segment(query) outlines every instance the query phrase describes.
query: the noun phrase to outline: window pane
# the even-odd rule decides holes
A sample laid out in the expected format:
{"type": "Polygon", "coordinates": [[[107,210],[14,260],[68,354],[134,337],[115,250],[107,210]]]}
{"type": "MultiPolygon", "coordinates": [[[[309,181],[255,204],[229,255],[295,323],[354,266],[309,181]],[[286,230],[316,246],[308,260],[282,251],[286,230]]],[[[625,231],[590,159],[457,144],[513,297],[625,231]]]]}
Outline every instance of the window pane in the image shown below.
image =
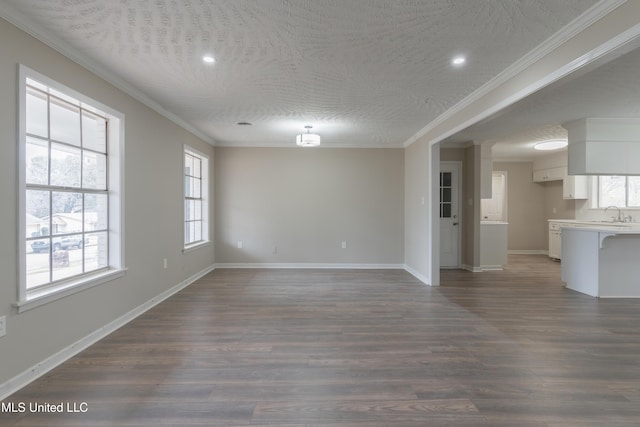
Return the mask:
{"type": "Polygon", "coordinates": [[[603,207],[612,206],[625,207],[625,177],[621,176],[600,176],[599,179],[599,192],[598,190],[599,199],[598,206],[603,207]]]}
{"type": "Polygon", "coordinates": [[[200,179],[195,178],[191,178],[191,187],[190,185],[191,192],[190,196],[196,198],[200,198],[201,196],[201,183],[200,179]]]}
{"type": "Polygon", "coordinates": [[[94,115],[86,111],[82,111],[82,144],[83,148],[86,148],[104,153],[106,152],[106,120],[99,116],[94,115]]]}
{"type": "Polygon", "coordinates": [[[195,221],[194,223],[193,221],[194,237],[194,241],[201,241],[202,239],[202,225],[201,221],[195,221]]]}
{"type": "Polygon", "coordinates": [[[79,108],[59,100],[52,98],[50,104],[51,138],[58,141],[65,142],[75,145],[80,145],[80,113],[79,108]]]}
{"type": "Polygon", "coordinates": [[[442,188],[441,198],[441,202],[445,202],[450,203],[452,200],[452,189],[450,188],[442,188]]]}
{"type": "Polygon", "coordinates": [[[452,173],[448,172],[443,172],[445,173],[441,173],[442,183],[441,185],[444,186],[451,186],[452,173]]]}
{"type": "Polygon", "coordinates": [[[50,192],[44,191],[26,190],[26,237],[31,237],[48,236],[50,233],[49,227],[50,205],[50,192]]]}
{"type": "Polygon", "coordinates": [[[640,207],[640,176],[628,176],[628,207],[640,207]]]}
{"type": "Polygon", "coordinates": [[[52,226],[54,235],[82,232],[82,193],[64,192],[52,192],[52,226]]]}
{"type": "Polygon", "coordinates": [[[445,204],[447,203],[443,204],[442,203],[441,216],[441,217],[446,218],[450,218],[451,216],[451,204],[445,204]]]}
{"type": "Polygon", "coordinates": [[[201,220],[202,218],[202,202],[199,200],[195,200],[191,201],[193,208],[192,206],[193,214],[193,218],[191,219],[197,220],[201,220]]]}
{"type": "Polygon", "coordinates": [[[57,237],[52,239],[52,251],[51,255],[52,265],[52,278],[54,281],[64,279],[82,273],[82,251],[64,249],[68,241],[68,237],[57,237]]]}
{"type": "Polygon", "coordinates": [[[85,255],[85,272],[97,270],[108,266],[108,259],[107,232],[101,232],[97,233],[91,233],[86,235],[85,242],[85,247],[84,251],[85,255]]]}
{"type": "Polygon", "coordinates": [[[193,167],[193,158],[190,154],[185,154],[184,160],[185,162],[185,176],[189,176],[192,175],[193,167]]]}
{"type": "Polygon", "coordinates": [[[26,150],[26,184],[37,184],[48,185],[48,154],[48,142],[35,138],[27,137],[26,150]]]}
{"type": "Polygon", "coordinates": [[[50,255],[49,253],[50,243],[49,239],[41,239],[27,242],[26,269],[26,288],[29,289],[39,285],[48,283],[50,279],[49,275],[50,271],[50,255]]]}
{"type": "Polygon", "coordinates": [[[197,178],[200,178],[201,176],[201,159],[198,158],[194,158],[193,161],[193,170],[192,175],[197,178]]]}
{"type": "Polygon", "coordinates": [[[80,164],[81,158],[79,149],[53,143],[51,150],[51,185],[70,187],[80,187],[81,181],[81,169],[80,164]]]}
{"type": "Polygon", "coordinates": [[[106,155],[95,153],[88,151],[83,151],[82,156],[83,156],[82,187],[84,188],[105,190],[107,187],[107,172],[106,155]]]}
{"type": "Polygon", "coordinates": [[[91,231],[108,230],[108,196],[105,194],[85,194],[85,231],[91,231]]]}
{"type": "Polygon", "coordinates": [[[27,87],[26,98],[26,133],[37,135],[44,137],[48,137],[47,99],[46,95],[38,91],[28,88],[27,87]]]}
{"type": "Polygon", "coordinates": [[[189,231],[190,227],[189,226],[190,222],[185,222],[184,233],[184,241],[185,245],[190,243],[190,238],[189,231]]]}

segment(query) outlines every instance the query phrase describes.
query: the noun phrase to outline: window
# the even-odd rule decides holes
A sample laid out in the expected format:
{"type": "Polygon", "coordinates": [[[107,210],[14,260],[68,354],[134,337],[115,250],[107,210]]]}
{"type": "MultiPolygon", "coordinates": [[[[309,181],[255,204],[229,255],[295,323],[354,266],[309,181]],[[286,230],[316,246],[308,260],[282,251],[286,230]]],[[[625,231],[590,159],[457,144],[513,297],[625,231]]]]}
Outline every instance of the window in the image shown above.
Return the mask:
{"type": "Polygon", "coordinates": [[[121,116],[107,108],[25,67],[20,67],[21,92],[20,125],[21,162],[20,169],[22,238],[20,244],[21,261],[20,304],[36,298],[48,297],[55,293],[77,287],[121,268],[120,213],[121,182],[119,168],[121,116]]]}
{"type": "Polygon", "coordinates": [[[204,155],[189,147],[185,146],[184,153],[184,241],[185,249],[193,247],[208,242],[208,158],[204,155]]]}
{"type": "Polygon", "coordinates": [[[636,176],[600,176],[596,178],[597,204],[597,208],[605,208],[609,206],[616,206],[622,208],[640,208],[640,177],[636,176]]]}

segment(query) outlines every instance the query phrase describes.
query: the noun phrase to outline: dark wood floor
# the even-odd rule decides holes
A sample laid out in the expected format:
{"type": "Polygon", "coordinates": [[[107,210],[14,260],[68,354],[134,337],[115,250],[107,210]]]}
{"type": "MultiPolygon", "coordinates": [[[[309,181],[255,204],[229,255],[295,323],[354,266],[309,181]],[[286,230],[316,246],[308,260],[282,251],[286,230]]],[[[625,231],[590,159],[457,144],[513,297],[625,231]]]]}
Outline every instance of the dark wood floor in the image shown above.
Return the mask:
{"type": "Polygon", "coordinates": [[[640,426],[640,300],[598,300],[563,288],[559,278],[559,265],[541,256],[512,256],[507,271],[478,273],[443,271],[443,287],[427,288],[404,271],[277,270],[217,270],[10,397],[5,402],[87,402],[88,412],[73,414],[0,414],[0,424],[12,426],[188,426],[389,427],[436,426],[609,427],[640,426]]]}

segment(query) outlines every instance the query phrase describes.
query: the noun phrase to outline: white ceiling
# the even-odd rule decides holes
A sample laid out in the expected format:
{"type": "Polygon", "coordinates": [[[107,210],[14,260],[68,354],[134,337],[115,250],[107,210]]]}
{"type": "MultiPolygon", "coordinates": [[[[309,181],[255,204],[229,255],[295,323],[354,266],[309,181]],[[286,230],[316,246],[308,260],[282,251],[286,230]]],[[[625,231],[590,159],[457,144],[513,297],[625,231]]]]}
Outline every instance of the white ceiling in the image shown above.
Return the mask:
{"type": "MultiPolygon", "coordinates": [[[[73,58],[117,82],[124,82],[146,98],[171,113],[216,145],[253,146],[292,146],[296,134],[309,124],[323,137],[323,146],[376,147],[400,147],[421,129],[589,9],[596,0],[179,0],[2,0],[0,15],[26,26],[64,52],[73,52],[73,58]],[[449,63],[456,54],[467,55],[467,65],[456,69],[449,63]],[[217,63],[208,66],[200,60],[204,53],[214,54],[217,63]],[[252,122],[254,126],[237,126],[240,121],[252,122]]],[[[542,132],[553,133],[558,129],[547,126],[542,132]]],[[[529,128],[525,131],[534,134],[541,131],[529,128]]]]}
{"type": "Polygon", "coordinates": [[[577,119],[592,117],[612,117],[617,118],[640,117],[640,47],[640,41],[636,41],[611,54],[577,74],[572,75],[531,95],[497,114],[458,133],[447,139],[442,145],[452,147],[463,146],[472,141],[476,143],[493,142],[493,159],[498,160],[527,160],[550,153],[532,150],[536,142],[552,139],[567,139],[567,132],[561,125],[577,119]]]}

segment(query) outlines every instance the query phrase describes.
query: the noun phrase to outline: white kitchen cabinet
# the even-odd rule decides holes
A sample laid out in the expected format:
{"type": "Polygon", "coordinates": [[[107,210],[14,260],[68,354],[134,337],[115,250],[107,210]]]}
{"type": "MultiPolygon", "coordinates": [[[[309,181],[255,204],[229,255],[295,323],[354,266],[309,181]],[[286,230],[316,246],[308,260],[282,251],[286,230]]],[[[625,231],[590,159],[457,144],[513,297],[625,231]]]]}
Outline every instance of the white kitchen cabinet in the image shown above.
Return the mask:
{"type": "Polygon", "coordinates": [[[541,182],[552,181],[563,180],[566,175],[566,167],[550,167],[552,168],[539,169],[533,171],[533,182],[541,182]]]}
{"type": "Polygon", "coordinates": [[[563,199],[588,199],[588,176],[572,176],[566,175],[563,180],[563,199]]]}
{"type": "Polygon", "coordinates": [[[549,239],[548,256],[553,259],[561,260],[561,223],[557,222],[549,221],[549,239]]]}

